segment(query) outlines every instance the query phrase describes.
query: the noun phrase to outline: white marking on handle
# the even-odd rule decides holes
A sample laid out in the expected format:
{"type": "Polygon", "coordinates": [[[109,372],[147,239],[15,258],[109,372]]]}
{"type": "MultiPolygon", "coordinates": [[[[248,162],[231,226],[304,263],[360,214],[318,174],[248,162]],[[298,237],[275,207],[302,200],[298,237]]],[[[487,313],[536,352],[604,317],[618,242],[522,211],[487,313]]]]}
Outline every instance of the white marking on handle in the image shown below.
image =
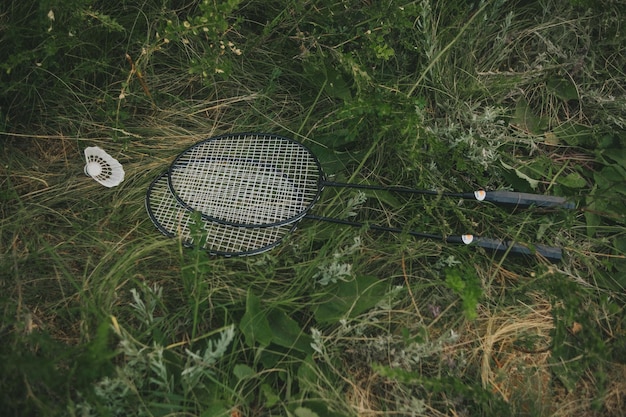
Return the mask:
{"type": "Polygon", "coordinates": [[[464,234],[466,235],[462,235],[461,238],[464,244],[468,245],[471,244],[474,238],[474,236],[470,234],[464,234]]]}
{"type": "Polygon", "coordinates": [[[484,200],[486,196],[486,192],[483,190],[477,190],[479,191],[475,191],[474,194],[475,198],[479,201],[483,201],[484,200]]]}

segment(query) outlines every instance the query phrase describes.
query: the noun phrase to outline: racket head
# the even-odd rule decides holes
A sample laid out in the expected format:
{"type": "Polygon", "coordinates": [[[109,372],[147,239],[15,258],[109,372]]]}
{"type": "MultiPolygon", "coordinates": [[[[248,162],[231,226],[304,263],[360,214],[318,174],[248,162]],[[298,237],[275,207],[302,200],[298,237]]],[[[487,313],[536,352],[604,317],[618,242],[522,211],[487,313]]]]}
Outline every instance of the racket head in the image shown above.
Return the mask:
{"type": "MultiPolygon", "coordinates": [[[[220,224],[200,219],[200,227],[206,238],[201,246],[211,254],[228,257],[255,255],[269,250],[280,244],[287,234],[295,229],[296,223],[281,226],[260,228],[244,228],[220,224]]],[[[180,237],[184,246],[193,247],[195,243],[193,233],[196,223],[193,212],[179,204],[170,191],[168,183],[168,173],[164,172],[154,179],[148,189],[145,200],[146,210],[152,222],[160,232],[169,237],[180,237]]]]}
{"type": "Polygon", "coordinates": [[[324,177],[320,162],[309,149],[292,139],[273,134],[261,133],[233,133],[210,138],[193,145],[181,153],[170,165],[168,179],[171,192],[180,205],[189,210],[200,212],[204,220],[221,224],[246,228],[273,227],[294,223],[302,219],[319,198],[324,185],[324,177]]]}

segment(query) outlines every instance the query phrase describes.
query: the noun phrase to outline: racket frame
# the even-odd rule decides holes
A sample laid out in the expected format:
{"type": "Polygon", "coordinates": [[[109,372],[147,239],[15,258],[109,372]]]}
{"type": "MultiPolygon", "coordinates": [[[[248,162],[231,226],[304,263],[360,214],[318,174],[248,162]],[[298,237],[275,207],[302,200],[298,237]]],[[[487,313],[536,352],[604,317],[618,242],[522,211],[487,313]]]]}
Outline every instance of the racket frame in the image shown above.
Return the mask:
{"type": "MultiPolygon", "coordinates": [[[[244,132],[219,135],[203,140],[192,145],[179,154],[171,164],[168,170],[168,184],[171,192],[180,205],[191,211],[198,211],[204,220],[234,227],[255,228],[261,228],[281,226],[296,223],[306,215],[320,198],[324,187],[327,183],[320,161],[312,151],[302,144],[290,138],[275,134],[251,132],[244,132]],[[317,177],[314,182],[315,186],[307,190],[308,198],[304,206],[297,211],[295,215],[276,221],[261,223],[255,223],[227,220],[205,212],[192,205],[181,196],[177,186],[177,172],[194,162],[185,162],[187,155],[193,152],[193,150],[210,143],[225,140],[243,140],[252,138],[257,139],[266,139],[283,141],[290,145],[293,145],[309,158],[308,165],[317,177]]],[[[255,164],[278,171],[284,179],[295,184],[294,180],[281,171],[279,167],[272,165],[271,161],[255,161],[248,158],[228,157],[209,158],[209,159],[226,161],[239,160],[249,164],[255,164]]],[[[297,195],[305,194],[304,190],[298,190],[297,195]]],[[[205,163],[208,161],[199,161],[199,163],[205,163]]]]}

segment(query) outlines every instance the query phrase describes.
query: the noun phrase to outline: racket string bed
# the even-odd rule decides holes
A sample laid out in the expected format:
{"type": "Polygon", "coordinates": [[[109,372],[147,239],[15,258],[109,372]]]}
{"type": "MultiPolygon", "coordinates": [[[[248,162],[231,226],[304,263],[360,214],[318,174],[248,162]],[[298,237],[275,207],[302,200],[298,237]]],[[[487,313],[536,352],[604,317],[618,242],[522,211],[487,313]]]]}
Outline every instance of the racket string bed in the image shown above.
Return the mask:
{"type": "MultiPolygon", "coordinates": [[[[200,219],[203,239],[202,247],[211,253],[224,256],[243,255],[250,255],[260,253],[270,249],[280,243],[283,239],[294,227],[292,225],[267,228],[248,228],[223,225],[200,219]]],[[[169,237],[179,237],[185,246],[192,246],[196,244],[193,230],[196,224],[191,211],[181,206],[171,193],[168,184],[167,173],[163,173],[153,181],[148,190],[146,198],[146,208],[153,223],[163,234],[169,237]]]]}

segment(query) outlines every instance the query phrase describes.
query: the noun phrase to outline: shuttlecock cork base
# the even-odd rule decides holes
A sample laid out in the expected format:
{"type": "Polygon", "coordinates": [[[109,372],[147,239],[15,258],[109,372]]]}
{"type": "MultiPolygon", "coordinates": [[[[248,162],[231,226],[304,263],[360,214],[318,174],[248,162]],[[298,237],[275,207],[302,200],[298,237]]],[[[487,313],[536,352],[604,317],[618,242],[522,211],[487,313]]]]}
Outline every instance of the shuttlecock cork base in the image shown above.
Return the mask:
{"type": "Polygon", "coordinates": [[[98,147],[87,147],[84,152],[85,153],[86,163],[84,170],[85,174],[105,186],[110,188],[119,185],[124,179],[125,172],[121,164],[104,150],[98,147]]]}

